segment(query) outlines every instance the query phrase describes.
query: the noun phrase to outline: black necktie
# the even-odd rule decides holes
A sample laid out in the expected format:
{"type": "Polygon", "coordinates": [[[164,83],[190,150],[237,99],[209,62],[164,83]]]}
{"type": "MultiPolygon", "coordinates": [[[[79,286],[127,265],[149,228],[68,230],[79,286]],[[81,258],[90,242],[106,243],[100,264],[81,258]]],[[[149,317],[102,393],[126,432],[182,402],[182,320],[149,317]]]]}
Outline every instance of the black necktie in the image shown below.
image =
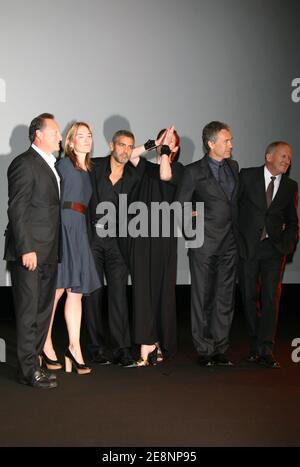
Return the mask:
{"type": "Polygon", "coordinates": [[[225,166],[225,162],[223,162],[223,163],[219,165],[219,169],[218,173],[219,179],[219,183],[221,187],[229,199],[231,199],[232,192],[230,184],[230,180],[225,166]]]}
{"type": "MultiPolygon", "coordinates": [[[[266,193],[266,197],[267,207],[269,208],[272,202],[274,189],[274,182],[276,178],[275,176],[271,176],[271,180],[267,188],[266,193]]],[[[266,227],[264,226],[261,237],[261,240],[263,240],[266,238],[267,230],[266,232],[266,227]]]]}
{"type": "Polygon", "coordinates": [[[275,176],[271,176],[271,180],[267,188],[266,193],[266,194],[267,205],[268,209],[271,203],[273,198],[274,186],[274,182],[276,178],[275,176]]]}

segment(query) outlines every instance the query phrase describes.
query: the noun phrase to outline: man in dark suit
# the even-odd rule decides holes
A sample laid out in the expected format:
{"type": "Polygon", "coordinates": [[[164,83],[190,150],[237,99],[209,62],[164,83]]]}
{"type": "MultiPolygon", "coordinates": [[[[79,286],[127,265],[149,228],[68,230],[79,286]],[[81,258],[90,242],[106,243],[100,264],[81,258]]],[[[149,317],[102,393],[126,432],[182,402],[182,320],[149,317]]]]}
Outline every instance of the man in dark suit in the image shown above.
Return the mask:
{"type": "Polygon", "coordinates": [[[241,169],[240,176],[239,201],[239,228],[241,240],[241,255],[239,280],[250,338],[250,352],[246,360],[256,362],[270,368],[279,368],[280,364],[276,360],[273,353],[280,296],[282,275],[284,270],[286,255],[293,252],[296,244],[298,233],[297,201],[298,193],[297,183],[285,175],[291,165],[292,151],[289,143],[279,141],[270,144],[266,149],[264,166],[245,169],[241,169]]]}
{"type": "MultiPolygon", "coordinates": [[[[139,182],[138,173],[129,160],[133,151],[135,139],[133,134],[126,130],[121,130],[115,133],[110,144],[111,155],[105,157],[93,158],[93,167],[91,174],[93,193],[89,206],[89,216],[92,227],[92,249],[100,280],[104,283],[104,273],[107,281],[108,299],[108,318],[113,347],[113,363],[126,367],[136,366],[130,351],[131,343],[128,316],[128,311],[126,289],[128,278],[128,269],[121,253],[118,235],[119,226],[114,219],[97,213],[97,207],[98,203],[110,202],[116,209],[117,219],[119,214],[119,195],[124,194],[131,195],[139,182]],[[100,234],[111,227],[115,232],[110,232],[105,236],[100,234]]],[[[93,362],[101,364],[107,364],[111,363],[105,352],[103,321],[103,289],[102,287],[85,299],[85,307],[86,311],[85,318],[91,341],[89,352],[93,362]]]]}
{"type": "Polygon", "coordinates": [[[191,276],[191,319],[193,342],[199,356],[199,364],[203,366],[220,365],[229,366],[233,364],[225,354],[228,344],[228,339],[233,315],[236,277],[237,255],[236,239],[237,235],[237,199],[238,177],[238,164],[231,159],[232,145],[232,136],[229,126],[216,120],[203,127],[203,143],[207,153],[202,159],[185,167],[185,174],[177,196],[178,200],[182,203],[191,201],[204,203],[204,241],[203,246],[189,249],[189,256],[191,276]]]}
{"type": "Polygon", "coordinates": [[[5,253],[4,257],[10,264],[12,286],[17,328],[17,351],[20,368],[20,382],[39,388],[53,388],[57,386],[55,375],[50,375],[40,368],[38,358],[43,348],[49,325],[53,304],[56,285],[57,266],[59,251],[60,206],[59,197],[59,177],[55,169],[55,158],[51,152],[58,151],[61,137],[59,128],[52,114],[42,114],[32,120],[29,130],[29,138],[32,144],[28,150],[14,159],[8,169],[8,188],[9,192],[8,211],[9,223],[6,232],[5,253]]]}

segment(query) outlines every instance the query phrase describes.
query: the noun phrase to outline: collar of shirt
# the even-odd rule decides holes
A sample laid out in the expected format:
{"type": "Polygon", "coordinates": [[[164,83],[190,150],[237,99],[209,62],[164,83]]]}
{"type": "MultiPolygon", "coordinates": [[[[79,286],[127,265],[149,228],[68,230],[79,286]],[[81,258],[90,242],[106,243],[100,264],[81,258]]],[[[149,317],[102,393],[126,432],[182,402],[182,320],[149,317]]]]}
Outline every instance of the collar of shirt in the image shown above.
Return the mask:
{"type": "Polygon", "coordinates": [[[106,175],[108,178],[111,173],[111,168],[110,163],[109,163],[106,168],[106,175]]]}
{"type": "Polygon", "coordinates": [[[33,144],[32,143],[32,148],[40,155],[51,168],[55,167],[56,159],[54,155],[52,154],[48,154],[43,151],[35,145],[33,144]]]}
{"type": "MultiPolygon", "coordinates": [[[[110,182],[111,184],[111,181],[109,177],[110,177],[111,173],[112,173],[110,159],[108,164],[107,165],[106,170],[105,174],[106,172],[106,177],[110,182]]],[[[118,182],[113,186],[115,186],[120,183],[122,182],[124,175],[124,173],[126,169],[126,163],[125,165],[122,177],[118,180],[118,182]]]]}
{"type": "MultiPolygon", "coordinates": [[[[275,176],[274,175],[272,175],[265,165],[264,168],[264,169],[265,189],[266,191],[268,186],[271,181],[271,177],[275,176]]],[[[272,199],[274,199],[279,187],[282,175],[283,174],[280,174],[276,176],[275,177],[274,184],[274,188],[273,195],[272,199]]]]}
{"type": "Polygon", "coordinates": [[[217,160],[212,158],[209,154],[208,157],[209,155],[209,163],[210,163],[218,167],[224,165],[226,163],[226,159],[224,159],[220,161],[217,160]]]}

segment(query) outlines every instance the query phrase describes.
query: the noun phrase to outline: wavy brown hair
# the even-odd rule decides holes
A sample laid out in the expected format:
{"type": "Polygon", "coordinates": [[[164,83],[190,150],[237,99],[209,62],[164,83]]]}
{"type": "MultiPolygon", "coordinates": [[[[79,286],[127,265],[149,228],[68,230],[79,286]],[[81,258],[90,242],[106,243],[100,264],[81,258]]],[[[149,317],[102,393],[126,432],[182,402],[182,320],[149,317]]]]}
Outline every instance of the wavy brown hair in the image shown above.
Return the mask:
{"type": "MultiPolygon", "coordinates": [[[[86,127],[92,135],[92,131],[90,125],[85,122],[76,122],[68,129],[66,137],[64,150],[66,158],[67,157],[69,157],[72,162],[74,167],[78,169],[82,169],[81,168],[78,162],[77,156],[72,147],[71,146],[79,127],[82,126],[86,127]]],[[[85,165],[88,171],[90,171],[92,167],[91,156],[90,158],[90,153],[87,153],[85,159],[85,165]]]]}

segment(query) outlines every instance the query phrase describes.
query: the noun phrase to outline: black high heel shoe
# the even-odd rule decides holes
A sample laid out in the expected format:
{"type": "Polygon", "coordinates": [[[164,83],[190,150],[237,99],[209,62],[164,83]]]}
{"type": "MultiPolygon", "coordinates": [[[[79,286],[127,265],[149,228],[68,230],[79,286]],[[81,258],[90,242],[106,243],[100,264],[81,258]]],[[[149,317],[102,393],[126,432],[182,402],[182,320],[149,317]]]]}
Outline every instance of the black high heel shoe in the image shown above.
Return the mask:
{"type": "Polygon", "coordinates": [[[57,370],[62,369],[62,364],[57,360],[52,360],[46,355],[44,351],[43,350],[41,354],[39,357],[39,361],[41,368],[43,365],[48,368],[46,369],[53,370],[57,370]]]}
{"type": "Polygon", "coordinates": [[[137,361],[137,366],[143,367],[150,366],[155,366],[157,363],[157,356],[158,350],[156,346],[155,345],[155,349],[151,352],[148,355],[146,360],[145,360],[141,358],[137,361]]]}
{"type": "Polygon", "coordinates": [[[79,364],[71,353],[69,349],[68,348],[65,354],[65,372],[70,373],[71,373],[73,368],[79,375],[85,374],[89,374],[93,370],[89,367],[84,364],[79,364]]]}

